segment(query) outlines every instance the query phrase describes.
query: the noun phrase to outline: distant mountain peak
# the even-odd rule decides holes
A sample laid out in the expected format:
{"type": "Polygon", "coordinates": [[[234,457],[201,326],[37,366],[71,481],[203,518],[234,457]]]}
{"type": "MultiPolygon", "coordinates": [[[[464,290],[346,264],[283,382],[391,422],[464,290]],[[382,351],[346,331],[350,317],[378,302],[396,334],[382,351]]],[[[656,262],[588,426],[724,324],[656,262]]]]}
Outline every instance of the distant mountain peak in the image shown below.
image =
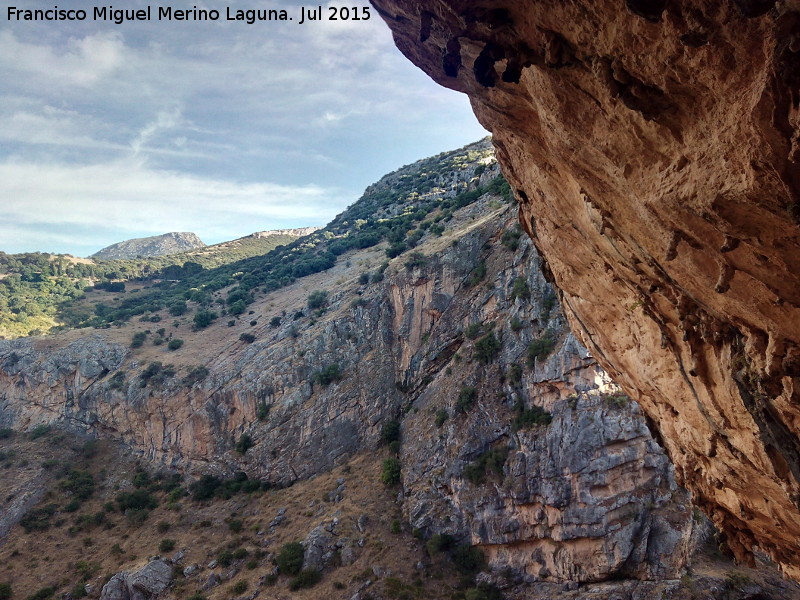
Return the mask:
{"type": "Polygon", "coordinates": [[[170,232],[163,235],[132,239],[113,244],[91,255],[94,260],[106,260],[129,259],[140,257],[151,257],[175,254],[207,246],[194,232],[170,232]]]}

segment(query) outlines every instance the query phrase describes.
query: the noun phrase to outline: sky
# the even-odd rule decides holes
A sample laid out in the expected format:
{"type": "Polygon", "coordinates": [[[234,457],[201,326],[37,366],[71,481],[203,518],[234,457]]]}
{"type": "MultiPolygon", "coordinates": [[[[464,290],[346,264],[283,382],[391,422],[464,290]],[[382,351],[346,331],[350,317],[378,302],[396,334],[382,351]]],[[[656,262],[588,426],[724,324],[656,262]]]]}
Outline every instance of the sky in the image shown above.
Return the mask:
{"type": "Polygon", "coordinates": [[[302,2],[214,0],[172,5],[129,0],[113,8],[151,9],[151,20],[117,23],[93,19],[93,8],[114,5],[70,0],[51,3],[21,0],[4,3],[0,13],[0,252],[44,251],[86,256],[110,244],[127,239],[190,230],[209,245],[263,230],[326,224],[383,175],[413,161],[470,143],[487,135],[475,119],[466,96],[438,86],[395,49],[389,29],[372,8],[370,20],[330,21],[328,6],[369,7],[365,0],[323,3],[323,20],[300,22],[302,2]],[[86,21],[28,21],[8,15],[9,3],[21,9],[86,9],[86,21]],[[157,21],[158,6],[179,9],[219,10],[219,21],[157,21]],[[228,7],[233,15],[240,9],[284,9],[295,21],[226,21],[228,7]]]}

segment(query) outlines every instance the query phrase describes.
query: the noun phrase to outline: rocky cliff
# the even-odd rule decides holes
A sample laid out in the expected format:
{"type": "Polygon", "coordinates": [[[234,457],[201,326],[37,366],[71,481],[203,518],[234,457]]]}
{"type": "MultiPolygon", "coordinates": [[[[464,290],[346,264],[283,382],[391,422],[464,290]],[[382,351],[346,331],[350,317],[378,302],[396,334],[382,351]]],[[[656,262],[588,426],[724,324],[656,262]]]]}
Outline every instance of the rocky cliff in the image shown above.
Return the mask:
{"type": "MultiPolygon", "coordinates": [[[[249,316],[191,333],[183,320],[175,321],[185,347],[172,353],[161,346],[139,350],[127,348],[132,332],[144,330],[151,318],[116,331],[0,342],[0,424],[22,430],[50,422],[122,441],[149,460],[196,472],[245,470],[249,475],[285,485],[328,471],[366,449],[375,449],[397,423],[399,427],[403,509],[408,521],[425,536],[446,535],[484,548],[492,565],[531,580],[584,582],[616,578],[677,579],[694,544],[689,494],[676,486],[669,460],[653,438],[637,405],[622,394],[569,332],[534,245],[514,227],[515,211],[498,197],[487,194],[455,211],[447,229],[421,228],[416,247],[385,264],[384,244],[350,252],[327,273],[315,274],[256,300],[249,316]],[[311,291],[328,293],[320,305],[306,306],[311,291]],[[174,363],[153,368],[154,358],[174,363]]],[[[439,199],[493,180],[497,172],[485,142],[467,150],[474,155],[459,171],[436,174],[439,199]]],[[[387,193],[410,175],[404,170],[372,187],[373,193],[387,193]]],[[[388,206],[386,215],[402,215],[413,209],[413,203],[388,206]]]]}
{"type": "Polygon", "coordinates": [[[491,131],[505,174],[518,194],[521,221],[544,257],[574,331],[613,378],[641,403],[673,459],[679,479],[727,536],[727,546],[743,559],[757,546],[769,552],[794,579],[800,577],[800,439],[800,229],[800,5],[797,1],[702,0],[551,3],[499,0],[476,3],[464,1],[371,0],[393,31],[398,48],[440,84],[467,93],[482,124],[491,131]]]}
{"type": "Polygon", "coordinates": [[[136,238],[113,244],[93,254],[89,257],[98,260],[109,260],[132,259],[139,257],[154,257],[180,253],[205,247],[205,243],[195,234],[190,232],[172,232],[161,235],[143,238],[136,238]]]}

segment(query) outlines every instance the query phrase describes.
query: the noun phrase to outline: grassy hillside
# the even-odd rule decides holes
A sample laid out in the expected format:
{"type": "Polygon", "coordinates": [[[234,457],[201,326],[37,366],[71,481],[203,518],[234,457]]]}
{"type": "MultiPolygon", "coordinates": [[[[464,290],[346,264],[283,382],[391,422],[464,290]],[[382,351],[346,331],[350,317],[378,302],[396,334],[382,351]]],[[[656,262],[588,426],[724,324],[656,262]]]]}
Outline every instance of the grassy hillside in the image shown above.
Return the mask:
{"type": "Polygon", "coordinates": [[[490,141],[484,140],[461,149],[425,159],[390,174],[368,188],[362,197],[323,229],[280,246],[280,238],[247,238],[172,256],[94,263],[70,261],[67,257],[42,254],[0,255],[0,337],[43,334],[60,322],[65,327],[103,327],[168,308],[175,317],[193,310],[197,327],[203,327],[222,314],[241,315],[257,296],[283,287],[303,277],[332,268],[344,252],[381,245],[388,259],[412,250],[426,232],[441,236],[456,210],[471,203],[486,192],[495,192],[511,202],[513,194],[497,170],[490,141]],[[110,298],[84,298],[84,290],[91,281],[99,281],[94,287],[114,295],[110,298]],[[214,293],[232,286],[223,298],[212,298],[214,293]],[[131,286],[129,282],[151,282],[146,285],[131,286]]]}
{"type": "Polygon", "coordinates": [[[173,255],[125,260],[100,261],[43,253],[8,254],[0,252],[0,339],[47,333],[55,328],[78,326],[93,315],[75,305],[75,301],[84,297],[86,290],[94,287],[111,291],[125,290],[124,282],[143,282],[161,279],[178,279],[188,274],[207,270],[255,256],[263,255],[282,245],[296,241],[296,236],[280,234],[263,237],[250,236],[173,255]]]}
{"type": "Polygon", "coordinates": [[[286,593],[299,600],[325,597],[348,598],[366,585],[375,597],[449,599],[460,587],[462,574],[444,551],[430,558],[424,543],[402,521],[396,487],[381,483],[381,463],[389,451],[358,457],[334,471],[281,490],[242,474],[228,481],[209,477],[193,480],[168,472],[151,471],[109,443],[76,438],[58,430],[42,427],[26,435],[0,429],[0,479],[10,500],[37,491],[44,495],[9,532],[0,551],[0,594],[12,600],[37,599],[99,597],[103,585],[118,571],[136,571],[155,555],[174,561],[174,580],[168,598],[217,600],[247,596],[260,588],[262,597],[283,597],[286,593]],[[342,537],[352,541],[325,573],[313,579],[276,570],[277,557],[285,546],[304,538],[316,527],[335,522],[342,537]],[[218,583],[204,590],[212,571],[218,578],[218,583]]]}

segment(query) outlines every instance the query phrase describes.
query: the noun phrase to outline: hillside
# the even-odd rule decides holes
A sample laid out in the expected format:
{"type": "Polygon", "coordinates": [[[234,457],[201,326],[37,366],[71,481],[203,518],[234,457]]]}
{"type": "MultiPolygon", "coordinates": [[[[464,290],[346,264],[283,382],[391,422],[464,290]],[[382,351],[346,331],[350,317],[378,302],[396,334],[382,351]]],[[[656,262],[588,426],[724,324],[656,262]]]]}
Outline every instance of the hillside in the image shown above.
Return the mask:
{"type": "MultiPolygon", "coordinates": [[[[711,540],[708,525],[675,481],[672,467],[636,403],[626,397],[571,334],[536,248],[518,227],[489,145],[484,142],[400,169],[369,188],[362,198],[324,229],[272,253],[136,292],[97,291],[96,303],[118,312],[94,331],[73,330],[46,337],[0,342],[0,426],[13,428],[13,443],[47,432],[98,437],[141,461],[141,470],[164,473],[170,491],[125,467],[79,466],[96,474],[99,496],[71,516],[70,474],[59,478],[5,519],[12,545],[3,555],[28,595],[53,579],[52,594],[69,591],[87,569],[57,579],[47,576],[58,558],[41,544],[54,544],[97,562],[89,595],[107,600],[146,570],[163,574],[164,588],[151,598],[283,597],[509,599],[691,598],[714,588],[733,600],[765,593],[788,600],[800,590],[776,580],[774,571],[739,571],[721,556],[697,555],[703,539],[711,540]],[[276,566],[282,545],[299,540],[308,591],[276,566]],[[30,507],[49,525],[44,534],[13,524],[30,507]],[[222,503],[181,495],[210,485],[208,475],[234,482],[211,486],[222,503]],[[175,547],[160,554],[180,567],[152,558],[161,538],[175,539],[175,547]],[[128,494],[145,487],[155,501],[134,504],[128,494]],[[235,538],[225,530],[238,520],[235,538]]],[[[14,496],[24,498],[16,458],[2,480],[14,496]]]]}
{"type": "Polygon", "coordinates": [[[101,292],[112,290],[140,290],[161,279],[172,279],[190,273],[209,269],[266,253],[312,232],[318,228],[301,228],[258,232],[238,239],[172,255],[136,259],[98,261],[73,257],[69,255],[52,255],[44,253],[31,253],[11,255],[0,252],[0,340],[33,335],[38,335],[79,326],[93,315],[92,303],[85,303],[87,291],[101,292]]]}
{"type": "Polygon", "coordinates": [[[91,255],[90,258],[97,260],[120,260],[161,256],[181,253],[205,247],[205,243],[195,234],[190,232],[171,232],[162,235],[143,238],[135,238],[116,243],[106,247],[91,255]]]}

